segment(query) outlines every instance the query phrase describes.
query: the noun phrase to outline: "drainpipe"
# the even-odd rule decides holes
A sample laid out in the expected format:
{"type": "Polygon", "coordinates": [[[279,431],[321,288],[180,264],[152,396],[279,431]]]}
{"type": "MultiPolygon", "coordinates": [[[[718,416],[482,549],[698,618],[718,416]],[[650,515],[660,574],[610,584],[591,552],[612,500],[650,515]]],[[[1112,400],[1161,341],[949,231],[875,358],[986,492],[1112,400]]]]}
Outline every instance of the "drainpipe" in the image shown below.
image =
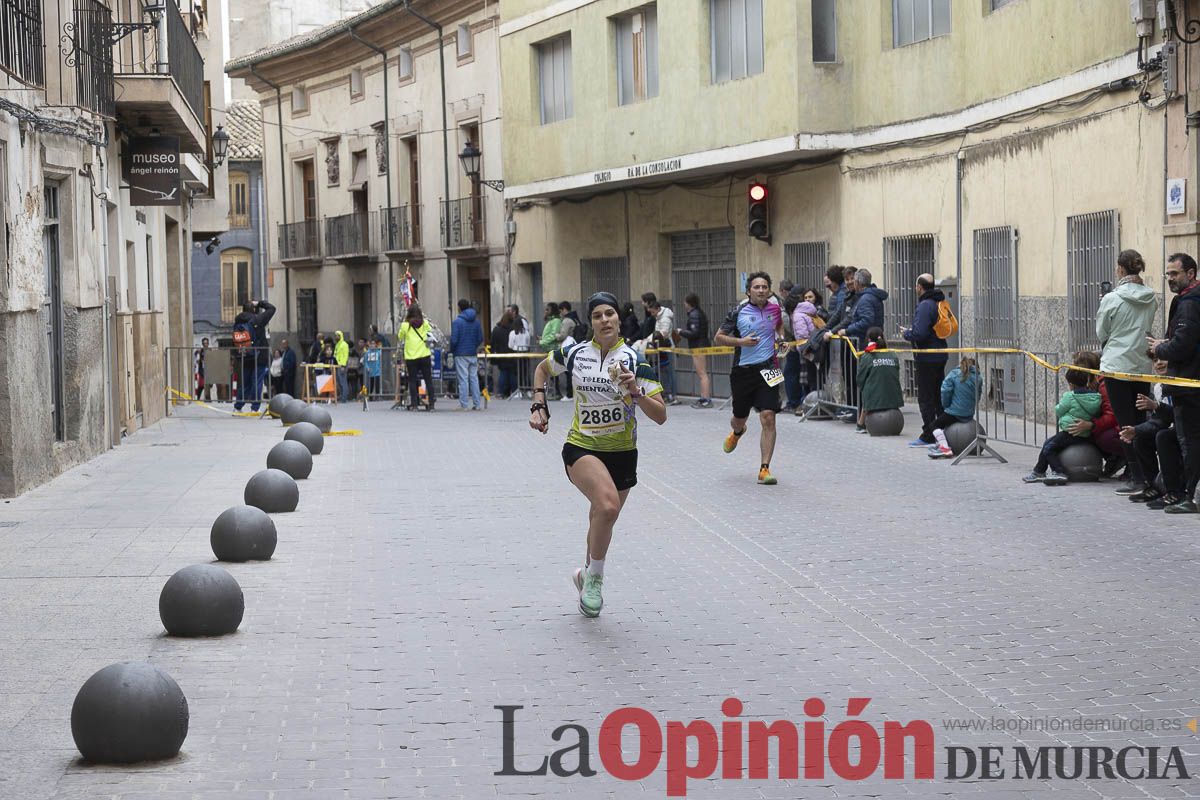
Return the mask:
{"type": "MultiPolygon", "coordinates": [[[[108,273],[110,248],[108,203],[106,199],[100,201],[102,223],[102,235],[101,240],[104,268],[102,284],[103,303],[102,308],[102,334],[103,356],[105,450],[113,448],[113,425],[112,391],[113,386],[112,363],[112,351],[113,345],[110,328],[111,316],[108,273]]],[[[100,174],[101,194],[107,199],[108,183],[107,160],[103,151],[97,148],[100,164],[100,174]]]]}
{"type": "MultiPolygon", "coordinates": [[[[385,50],[359,36],[352,26],[347,30],[353,39],[383,57],[383,71],[384,135],[386,171],[386,208],[385,215],[389,215],[393,206],[392,186],[393,182],[393,161],[390,151],[390,121],[387,66],[387,55],[385,50]]],[[[395,331],[395,290],[393,260],[388,257],[389,299],[389,321],[395,331]]],[[[388,225],[389,234],[388,241],[389,246],[393,245],[390,233],[391,227],[384,216],[381,220],[381,225],[388,225]]]]}
{"type": "MultiPolygon", "coordinates": [[[[443,149],[445,198],[447,205],[447,226],[448,224],[448,204],[450,200],[450,166],[448,136],[448,122],[446,92],[446,74],[443,37],[443,27],[411,8],[411,0],[405,0],[403,9],[434,30],[437,34],[440,68],[443,149]]],[[[449,318],[453,319],[454,315],[453,298],[454,298],[452,265],[450,255],[446,252],[447,296],[449,318]]]]}
{"type": "MultiPolygon", "coordinates": [[[[284,226],[288,224],[286,184],[286,160],[284,148],[281,87],[274,83],[258,72],[254,64],[250,64],[249,69],[250,73],[267,85],[275,90],[277,101],[279,153],[281,196],[281,213],[284,226]]],[[[290,270],[284,269],[285,283],[285,329],[291,332],[290,317],[290,270]]],[[[265,206],[265,196],[263,200],[265,206]]]]}
{"type": "MultiPolygon", "coordinates": [[[[965,161],[965,152],[960,148],[956,154],[955,164],[956,168],[956,292],[958,292],[958,303],[961,311],[963,299],[963,193],[963,184],[965,161]]],[[[972,331],[975,327],[973,322],[972,331]]]]}

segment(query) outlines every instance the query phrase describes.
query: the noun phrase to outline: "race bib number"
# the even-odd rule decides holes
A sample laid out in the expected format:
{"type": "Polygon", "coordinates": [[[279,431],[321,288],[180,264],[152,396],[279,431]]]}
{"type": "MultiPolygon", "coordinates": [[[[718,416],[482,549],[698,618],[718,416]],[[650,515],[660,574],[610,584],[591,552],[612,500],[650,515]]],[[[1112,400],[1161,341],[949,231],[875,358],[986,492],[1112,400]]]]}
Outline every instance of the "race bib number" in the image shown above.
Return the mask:
{"type": "Polygon", "coordinates": [[[579,427],[581,432],[590,436],[599,436],[623,431],[626,423],[624,403],[617,402],[598,404],[590,404],[579,409],[579,427]]]}
{"type": "Polygon", "coordinates": [[[759,371],[768,387],[774,388],[784,381],[784,376],[781,370],[768,368],[759,371]]]}

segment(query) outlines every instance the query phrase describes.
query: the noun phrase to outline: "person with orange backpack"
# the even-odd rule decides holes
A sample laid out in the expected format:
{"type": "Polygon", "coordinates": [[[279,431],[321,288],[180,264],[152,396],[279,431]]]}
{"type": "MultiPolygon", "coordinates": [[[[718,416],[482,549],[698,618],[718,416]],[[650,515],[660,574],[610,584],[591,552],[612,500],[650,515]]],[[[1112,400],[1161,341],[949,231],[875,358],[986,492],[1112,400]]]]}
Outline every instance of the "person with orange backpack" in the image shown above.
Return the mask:
{"type": "Polygon", "coordinates": [[[267,378],[271,359],[266,328],[268,323],[275,313],[277,307],[264,300],[246,302],[241,312],[235,317],[232,335],[238,369],[238,387],[234,409],[240,412],[246,402],[250,402],[252,412],[258,412],[264,384],[267,378]]]}
{"type": "Polygon", "coordinates": [[[920,436],[908,445],[915,448],[927,448],[938,443],[933,433],[935,420],[942,414],[941,389],[949,356],[945,353],[921,353],[922,350],[944,350],[947,346],[947,339],[957,333],[957,322],[943,292],[936,288],[932,274],[921,274],[916,281],[915,290],[919,300],[914,311],[912,327],[901,328],[902,337],[913,345],[918,403],[922,420],[922,430],[920,436]]]}

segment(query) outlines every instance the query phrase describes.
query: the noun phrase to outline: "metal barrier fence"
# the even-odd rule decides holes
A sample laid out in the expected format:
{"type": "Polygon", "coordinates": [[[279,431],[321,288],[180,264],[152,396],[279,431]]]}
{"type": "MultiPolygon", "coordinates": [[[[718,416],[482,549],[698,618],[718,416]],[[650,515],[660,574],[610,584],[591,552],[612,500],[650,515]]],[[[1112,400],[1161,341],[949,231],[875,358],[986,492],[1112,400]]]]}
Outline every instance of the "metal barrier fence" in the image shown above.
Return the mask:
{"type": "MultiPolygon", "coordinates": [[[[965,355],[976,359],[982,390],[975,417],[990,440],[1038,448],[1056,429],[1054,407],[1065,385],[1054,370],[1043,368],[1022,352],[981,349],[972,353],[948,353],[947,375],[965,355]]],[[[237,384],[245,378],[241,365],[252,362],[251,354],[259,354],[260,403],[281,392],[311,399],[328,399],[319,395],[314,380],[319,369],[330,370],[331,366],[299,362],[291,387],[270,375],[271,352],[266,348],[189,348],[165,347],[168,406],[195,401],[226,402],[236,400],[237,384]],[[202,384],[199,367],[201,352],[204,364],[202,384]]],[[[805,420],[831,419],[861,407],[861,390],[856,381],[857,361],[852,347],[842,339],[829,342],[823,362],[801,362],[802,401],[799,415],[805,420]],[[825,392],[810,402],[805,397],[815,392],[825,392]]],[[[367,376],[360,357],[351,361],[345,370],[349,401],[360,399],[364,386],[369,400],[408,404],[407,374],[400,368],[396,348],[380,348],[380,375],[372,380],[367,376]]],[[[545,353],[535,352],[524,354],[480,354],[477,367],[485,397],[495,397],[501,385],[500,370],[508,370],[520,397],[530,396],[534,369],[545,353]]],[[[675,394],[696,396],[698,383],[688,348],[652,350],[647,357],[661,374],[666,356],[675,361],[675,394]]],[[[458,391],[452,356],[433,350],[433,397],[457,398],[458,391]]],[[[731,352],[706,355],[715,401],[728,395],[728,373],[733,361],[731,352]]],[[[915,364],[911,348],[891,348],[901,359],[901,382],[907,405],[916,406],[915,364]]],[[[1058,353],[1035,353],[1048,364],[1058,364],[1058,353]]],[[[547,386],[551,400],[565,393],[552,381],[547,386]]],[[[514,385],[507,377],[503,383],[506,389],[514,385]]],[[[253,402],[252,389],[243,402],[253,402]]]]}
{"type": "MultiPolygon", "coordinates": [[[[329,399],[318,394],[314,379],[321,369],[329,370],[330,366],[311,363],[298,357],[295,371],[290,380],[269,374],[273,351],[269,348],[191,347],[166,347],[164,353],[168,406],[196,401],[215,402],[232,402],[236,399],[238,383],[245,383],[241,365],[253,362],[251,354],[258,354],[260,402],[280,393],[314,400],[329,399]],[[200,368],[201,353],[203,356],[203,381],[200,368]]],[[[364,387],[370,400],[397,401],[406,387],[406,374],[398,368],[397,348],[380,348],[380,374],[376,380],[370,380],[361,356],[352,357],[345,368],[348,400],[358,400],[364,387]]],[[[458,389],[453,381],[453,362],[440,349],[433,351],[433,391],[437,397],[458,389]]],[[[245,397],[244,402],[254,402],[252,389],[245,397]]]]}

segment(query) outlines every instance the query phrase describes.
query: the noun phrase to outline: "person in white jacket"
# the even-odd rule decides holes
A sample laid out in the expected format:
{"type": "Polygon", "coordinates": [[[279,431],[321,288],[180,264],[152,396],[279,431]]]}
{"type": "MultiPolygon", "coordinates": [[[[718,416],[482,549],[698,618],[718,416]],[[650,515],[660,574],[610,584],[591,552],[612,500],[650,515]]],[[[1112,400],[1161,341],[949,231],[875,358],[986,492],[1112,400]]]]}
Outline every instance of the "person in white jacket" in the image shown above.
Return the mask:
{"type": "MultiPolygon", "coordinates": [[[[655,298],[644,302],[645,310],[656,319],[652,336],[635,344],[634,349],[644,353],[647,348],[660,347],[672,347],[675,328],[673,311],[663,306],[655,298]]],[[[679,402],[675,395],[675,375],[674,354],[665,352],[657,353],[658,363],[657,373],[662,383],[667,405],[678,405],[679,402]]]]}
{"type": "MultiPolygon", "coordinates": [[[[512,330],[509,335],[509,349],[514,353],[528,353],[531,347],[532,335],[531,325],[528,320],[520,315],[517,306],[513,305],[508,308],[513,314],[512,330]]],[[[530,360],[525,358],[517,358],[517,390],[514,394],[518,396],[528,396],[530,384],[529,366],[530,360]]]]}

